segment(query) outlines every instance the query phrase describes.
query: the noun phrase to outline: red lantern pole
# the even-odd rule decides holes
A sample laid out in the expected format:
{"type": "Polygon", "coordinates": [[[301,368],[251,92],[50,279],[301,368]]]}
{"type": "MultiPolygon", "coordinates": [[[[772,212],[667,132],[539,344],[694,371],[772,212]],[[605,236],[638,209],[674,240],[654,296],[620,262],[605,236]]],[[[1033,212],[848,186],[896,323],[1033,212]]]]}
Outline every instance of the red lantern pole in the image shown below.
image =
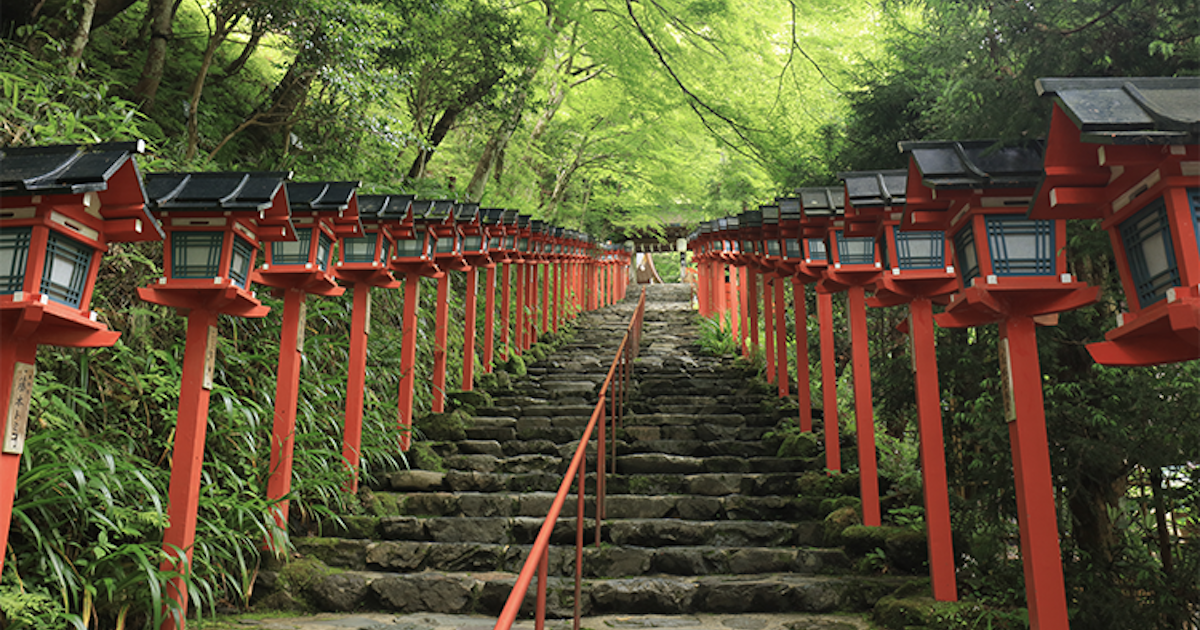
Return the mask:
{"type": "Polygon", "coordinates": [[[936,601],[957,601],[957,595],[949,502],[947,493],[948,483],[945,465],[943,431],[940,406],[941,402],[933,326],[932,302],[929,298],[917,297],[910,304],[909,332],[912,337],[912,348],[920,438],[920,457],[924,491],[925,518],[928,530],[929,558],[933,594],[936,601]]]}
{"type": "Polygon", "coordinates": [[[817,290],[817,306],[820,331],[820,350],[822,369],[823,423],[825,440],[826,468],[831,471],[840,472],[840,449],[838,424],[837,381],[834,345],[832,294],[817,290]]]}
{"type": "MultiPolygon", "coordinates": [[[[5,410],[23,430],[24,421],[13,414],[26,415],[28,410],[28,402],[32,391],[36,362],[37,342],[27,338],[21,338],[5,329],[4,338],[0,340],[0,408],[5,410]],[[13,401],[13,394],[18,395],[18,400],[13,401]],[[19,387],[13,387],[19,381],[19,387]]],[[[16,484],[19,475],[21,448],[10,448],[10,435],[6,433],[4,440],[5,447],[0,453],[0,480],[5,488],[0,493],[0,573],[3,568],[15,496],[16,484]]],[[[7,431],[19,428],[6,426],[7,431]]]]}
{"type": "Polygon", "coordinates": [[[516,270],[517,281],[516,290],[516,310],[514,324],[514,350],[519,356],[526,347],[525,340],[527,333],[527,327],[526,323],[527,317],[526,308],[528,264],[518,263],[516,270]]]}
{"type": "Polygon", "coordinates": [[[408,451],[412,441],[412,427],[415,385],[417,314],[420,290],[420,274],[414,273],[405,273],[405,289],[401,341],[401,378],[399,386],[399,405],[400,447],[402,451],[408,451]]]}
{"type": "Polygon", "coordinates": [[[473,267],[466,271],[466,292],[464,304],[465,315],[463,357],[461,390],[466,391],[473,391],[474,365],[476,338],[477,300],[476,294],[477,284],[477,268],[473,267]]]}
{"type": "Polygon", "coordinates": [[[751,295],[751,288],[748,282],[748,277],[747,266],[738,267],[741,309],[739,309],[740,325],[740,343],[741,351],[744,357],[750,358],[750,346],[747,341],[751,336],[748,321],[750,311],[751,295]]]}
{"type": "Polygon", "coordinates": [[[431,409],[433,413],[442,413],[445,409],[446,375],[448,334],[449,270],[438,279],[435,313],[435,337],[433,355],[432,396],[431,409]]]}
{"type": "Polygon", "coordinates": [[[209,357],[216,352],[218,312],[194,307],[187,314],[187,337],[181,377],[180,398],[171,464],[171,478],[169,484],[168,526],[163,534],[163,548],[167,555],[161,566],[161,570],[176,573],[167,583],[167,596],[174,604],[162,626],[164,630],[184,627],[188,600],[184,575],[190,571],[196,528],[199,497],[211,384],[209,380],[209,357]]]}
{"type": "Polygon", "coordinates": [[[363,283],[352,283],[353,297],[346,407],[344,425],[343,450],[343,458],[352,476],[346,483],[345,489],[349,494],[357,493],[361,450],[361,441],[365,387],[365,370],[368,344],[371,284],[363,283]]]}
{"type": "Polygon", "coordinates": [[[867,526],[881,526],[881,516],[879,498],[870,372],[870,364],[864,287],[858,285],[847,288],[852,350],[855,411],[857,430],[857,447],[862,505],[863,523],[867,526]]]}
{"type": "Polygon", "coordinates": [[[564,307],[563,302],[562,263],[558,262],[552,262],[550,266],[553,270],[552,309],[551,328],[556,334],[558,331],[564,307]]]}
{"type": "Polygon", "coordinates": [[[787,359],[786,316],[786,304],[785,287],[782,276],[774,280],[775,290],[775,313],[776,317],[775,328],[777,339],[776,359],[778,391],[779,397],[785,397],[789,395],[789,379],[787,359]]]}
{"type": "Polygon", "coordinates": [[[495,294],[497,271],[496,264],[487,268],[485,285],[485,312],[484,335],[483,364],[486,373],[492,373],[494,360],[494,338],[495,294]]]}
{"type": "Polygon", "coordinates": [[[762,292],[763,312],[764,342],[766,358],[766,378],[769,383],[775,383],[777,375],[775,364],[776,337],[774,331],[775,323],[773,291],[773,280],[770,275],[763,273],[763,279],[764,283],[762,292]]]}
{"type": "Polygon", "coordinates": [[[807,315],[805,297],[805,284],[800,276],[792,276],[796,347],[797,389],[799,408],[799,427],[802,432],[812,432],[811,390],[809,384],[810,376],[809,371],[807,325],[807,315]]]}
{"type": "Polygon", "coordinates": [[[748,281],[747,288],[747,294],[749,327],[751,346],[751,354],[756,355],[759,351],[759,328],[758,305],[758,273],[747,264],[746,271],[748,281]]]}
{"type": "Polygon", "coordinates": [[[1069,628],[1056,517],[1056,509],[1046,429],[1040,365],[1038,357],[1035,324],[1032,317],[1007,317],[1001,324],[1001,361],[1006,388],[1010,438],[1013,457],[1022,556],[1031,630],[1064,630],[1069,628]]]}
{"type": "Polygon", "coordinates": [[[280,354],[278,363],[268,485],[268,498],[276,502],[271,511],[277,527],[283,529],[287,528],[289,506],[286,496],[290,492],[295,432],[295,421],[298,398],[299,380],[303,351],[303,330],[305,323],[305,302],[307,294],[301,289],[285,289],[283,316],[280,343],[280,354]]]}
{"type": "MultiPolygon", "coordinates": [[[[543,335],[550,332],[549,318],[552,310],[551,301],[552,290],[551,287],[552,263],[542,264],[541,307],[541,322],[540,333],[543,335]]],[[[557,309],[557,303],[552,308],[557,309]]]]}

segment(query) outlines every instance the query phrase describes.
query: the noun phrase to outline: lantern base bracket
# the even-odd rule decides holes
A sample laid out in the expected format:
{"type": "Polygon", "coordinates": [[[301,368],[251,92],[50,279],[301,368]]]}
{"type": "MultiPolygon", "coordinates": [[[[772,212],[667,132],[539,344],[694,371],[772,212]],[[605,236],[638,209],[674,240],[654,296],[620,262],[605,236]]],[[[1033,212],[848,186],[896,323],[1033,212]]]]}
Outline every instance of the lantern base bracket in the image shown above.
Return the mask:
{"type": "MultiPolygon", "coordinates": [[[[1192,295],[1179,298],[1169,303],[1164,300],[1140,312],[1130,321],[1131,314],[1126,314],[1126,322],[1121,326],[1107,333],[1106,341],[1087,345],[1088,351],[1096,362],[1106,365],[1150,365],[1200,359],[1200,289],[1191,288],[1192,295]]],[[[1178,287],[1177,292],[1186,290],[1178,287]]]]}
{"type": "Polygon", "coordinates": [[[1003,278],[1001,283],[996,285],[972,286],[953,294],[945,312],[935,315],[935,320],[942,328],[961,328],[989,324],[1016,317],[1030,317],[1073,310],[1092,303],[1098,299],[1100,289],[1081,282],[1060,283],[1053,279],[1020,277],[1016,278],[1003,278]]]}
{"type": "Polygon", "coordinates": [[[40,295],[34,294],[19,302],[8,299],[0,300],[0,328],[6,340],[19,338],[40,345],[52,345],[68,347],[110,347],[120,338],[120,332],[110,331],[105,324],[91,319],[76,309],[51,301],[42,301],[40,295]]]}
{"type": "Polygon", "coordinates": [[[167,285],[138,288],[138,294],[141,299],[147,302],[175,308],[185,312],[195,309],[203,309],[239,317],[260,318],[266,316],[270,311],[270,307],[264,305],[247,290],[232,286],[208,288],[174,287],[167,285]]]}

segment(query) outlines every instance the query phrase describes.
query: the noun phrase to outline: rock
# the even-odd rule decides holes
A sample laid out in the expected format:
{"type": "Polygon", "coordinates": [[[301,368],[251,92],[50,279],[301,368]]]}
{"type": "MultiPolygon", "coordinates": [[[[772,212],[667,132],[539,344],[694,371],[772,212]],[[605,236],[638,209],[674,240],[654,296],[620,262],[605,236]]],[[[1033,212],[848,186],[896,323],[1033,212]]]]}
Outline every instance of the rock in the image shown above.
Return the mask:
{"type": "Polygon", "coordinates": [[[470,411],[491,407],[494,403],[493,399],[486,391],[476,390],[469,391],[459,391],[446,393],[446,401],[449,407],[453,409],[466,409],[470,411]]]}
{"type": "Polygon", "coordinates": [[[842,534],[845,529],[853,525],[860,525],[862,521],[861,517],[857,509],[850,507],[843,507],[832,512],[824,519],[824,541],[826,546],[836,547],[843,544],[842,534]]]}
{"type": "Polygon", "coordinates": [[[481,517],[490,517],[501,516],[506,517],[512,515],[512,500],[506,495],[488,494],[481,493],[477,494],[463,494],[459,500],[462,514],[481,517]]]}
{"type": "Polygon", "coordinates": [[[743,476],[739,474],[702,474],[686,477],[687,491],[691,494],[710,496],[722,496],[740,493],[744,492],[743,485],[743,476]]]}
{"type": "Polygon", "coordinates": [[[408,515],[449,516],[461,515],[460,499],[458,495],[447,492],[423,492],[409,495],[402,497],[403,513],[408,515]]]}
{"type": "Polygon", "coordinates": [[[728,571],[725,567],[727,554],[724,550],[713,548],[705,548],[701,551],[695,548],[668,548],[657,549],[652,562],[652,572],[671,575],[705,575],[728,571]]]}
{"type": "Polygon", "coordinates": [[[418,612],[461,613],[468,610],[474,590],[479,584],[478,580],[462,576],[450,576],[433,573],[404,576],[397,576],[381,578],[371,583],[371,589],[388,609],[398,612],[418,612]]]}
{"type": "Polygon", "coordinates": [[[645,453],[618,457],[617,468],[623,474],[653,474],[657,473],[672,474],[694,474],[702,472],[703,468],[702,460],[695,458],[670,455],[658,453],[645,453]]]}
{"type": "Polygon", "coordinates": [[[694,583],[656,578],[631,578],[627,579],[604,580],[594,584],[591,591],[595,612],[606,612],[628,614],[643,614],[647,613],[668,614],[679,614],[691,611],[697,588],[694,583]]]}
{"type": "Polygon", "coordinates": [[[924,532],[906,528],[897,528],[886,537],[885,545],[887,557],[891,564],[902,571],[910,573],[926,573],[928,569],[928,546],[927,537],[924,532]]]}
{"type": "Polygon", "coordinates": [[[465,429],[471,425],[471,416],[462,410],[456,410],[448,413],[431,413],[417,418],[415,426],[427,440],[436,441],[449,441],[466,439],[465,429]]]}
{"type": "Polygon", "coordinates": [[[419,542],[383,542],[370,545],[366,551],[366,562],[370,567],[399,572],[416,572],[423,568],[430,546],[419,542]]]}
{"type": "Polygon", "coordinates": [[[406,470],[393,473],[389,476],[389,485],[394,490],[404,492],[427,492],[442,489],[446,474],[432,471],[418,470],[406,470]]]}
{"type": "Polygon", "coordinates": [[[379,530],[382,538],[389,540],[427,540],[428,535],[423,521],[415,517],[401,516],[403,517],[390,517],[381,519],[379,530]]]}
{"type": "Polygon", "coordinates": [[[503,480],[497,476],[471,471],[451,471],[446,474],[445,483],[449,490],[456,492],[494,492],[503,489],[503,480]]]}
{"type": "Polygon", "coordinates": [[[495,457],[502,457],[504,454],[500,442],[496,440],[465,440],[457,442],[457,445],[460,453],[467,455],[489,455],[495,457]]]}
{"type": "Polygon", "coordinates": [[[489,455],[456,455],[446,459],[445,464],[448,469],[462,471],[473,471],[483,473],[489,473],[496,472],[499,464],[496,457],[489,455]]]}
{"type": "Polygon", "coordinates": [[[333,612],[348,612],[356,609],[362,604],[370,590],[369,583],[364,576],[353,573],[343,573],[327,576],[307,589],[307,594],[319,610],[333,612]]]}
{"type": "Polygon", "coordinates": [[[366,568],[366,550],[371,543],[367,540],[347,540],[335,538],[311,538],[297,537],[291,540],[298,553],[308,557],[316,558],[328,566],[338,567],[355,570],[362,570],[366,568]]]}
{"type": "Polygon", "coordinates": [[[435,518],[429,519],[426,525],[432,540],[441,542],[507,543],[509,536],[509,521],[505,518],[467,518],[435,518]]]}
{"type": "Polygon", "coordinates": [[[675,500],[676,507],[679,518],[690,520],[707,521],[721,518],[724,511],[724,503],[722,499],[713,497],[693,496],[683,496],[675,500]]]}
{"type": "Polygon", "coordinates": [[[888,596],[877,601],[872,613],[872,619],[883,627],[892,630],[903,630],[907,628],[928,626],[935,621],[936,601],[931,597],[921,597],[899,598],[888,596]]]}
{"type": "Polygon", "coordinates": [[[590,547],[585,549],[583,566],[587,574],[594,577],[613,578],[639,576],[646,574],[650,570],[653,551],[639,548],[605,547],[598,548],[590,547]]]}

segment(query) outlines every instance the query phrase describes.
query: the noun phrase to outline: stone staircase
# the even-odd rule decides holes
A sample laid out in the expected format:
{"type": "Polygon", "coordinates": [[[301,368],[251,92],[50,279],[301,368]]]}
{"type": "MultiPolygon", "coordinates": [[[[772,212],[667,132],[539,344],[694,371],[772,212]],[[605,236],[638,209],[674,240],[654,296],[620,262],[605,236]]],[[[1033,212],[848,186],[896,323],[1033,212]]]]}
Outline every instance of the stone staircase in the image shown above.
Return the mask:
{"type": "MultiPolygon", "coordinates": [[[[823,457],[779,458],[777,427],[795,420],[794,404],[789,411],[765,384],[732,360],[703,354],[687,285],[658,285],[649,288],[641,354],[634,367],[635,384],[617,443],[616,471],[607,478],[607,512],[598,549],[594,544],[595,446],[589,450],[582,612],[586,615],[865,611],[904,582],[901,578],[856,576],[843,549],[826,545],[825,516],[840,504],[838,493],[857,494],[856,484],[812,495],[806,488],[831,486],[823,473],[823,457]]],[[[528,375],[496,395],[494,407],[478,410],[463,439],[435,444],[441,460],[417,461],[428,469],[397,472],[370,499],[382,516],[355,516],[322,528],[321,535],[292,538],[308,567],[301,597],[317,610],[498,614],[513,586],[595,403],[595,396],[637,301],[635,297],[580,317],[572,341],[528,369],[528,375]]],[[[549,559],[551,617],[572,615],[576,496],[570,495],[555,529],[549,559]]],[[[268,592],[277,582],[299,582],[284,569],[261,578],[268,592]]],[[[531,585],[524,609],[532,611],[534,589],[531,585]]]]}

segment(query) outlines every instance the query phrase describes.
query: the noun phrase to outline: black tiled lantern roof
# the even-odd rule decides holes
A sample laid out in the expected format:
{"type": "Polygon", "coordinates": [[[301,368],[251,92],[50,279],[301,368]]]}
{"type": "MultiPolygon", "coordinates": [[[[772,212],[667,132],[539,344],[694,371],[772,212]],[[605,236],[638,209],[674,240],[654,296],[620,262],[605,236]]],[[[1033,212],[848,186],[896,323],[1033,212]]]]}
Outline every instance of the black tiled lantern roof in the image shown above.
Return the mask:
{"type": "Polygon", "coordinates": [[[762,205],[759,207],[764,225],[776,225],[779,223],[780,215],[780,209],[778,205],[762,205]]]}
{"type": "Polygon", "coordinates": [[[722,219],[723,223],[720,224],[722,230],[726,229],[735,230],[739,228],[739,218],[735,216],[731,217],[727,217],[726,219],[722,219]]]}
{"type": "Polygon", "coordinates": [[[1040,78],[1035,83],[1038,95],[1051,95],[1081,131],[1081,139],[1086,142],[1109,144],[1194,144],[1200,141],[1200,77],[1169,77],[1107,78],[1040,78]]]}
{"type": "Polygon", "coordinates": [[[749,210],[738,216],[741,218],[740,224],[744,227],[755,229],[762,228],[763,219],[761,210],[749,210]]]}
{"type": "Polygon", "coordinates": [[[131,157],[144,151],[144,141],[106,143],[87,145],[60,145],[0,148],[0,196],[41,194],[79,194],[103,191],[108,188],[108,181],[131,157]]]}
{"type": "Polygon", "coordinates": [[[925,186],[933,188],[980,188],[1033,187],[1039,183],[1043,175],[1043,144],[1039,140],[1020,145],[1006,146],[994,140],[971,140],[967,141],[907,141],[899,143],[900,152],[908,152],[916,162],[925,186]]]}
{"type": "Polygon", "coordinates": [[[462,203],[455,206],[454,220],[461,222],[472,222],[480,218],[480,206],[476,203],[462,203]]]}
{"type": "Polygon", "coordinates": [[[797,221],[802,218],[801,203],[799,198],[793,197],[787,198],[777,198],[776,201],[780,210],[780,217],[782,221],[797,221]]]}
{"type": "Polygon", "coordinates": [[[519,212],[515,210],[504,210],[502,222],[506,225],[510,225],[515,226],[518,224],[519,216],[519,212]]]}
{"type": "Polygon", "coordinates": [[[907,180],[907,171],[903,169],[896,170],[863,171],[839,173],[838,177],[844,181],[849,203],[854,207],[870,207],[901,206],[905,204],[907,180]]]}
{"type": "MultiPolygon", "coordinates": [[[[405,194],[395,194],[386,196],[388,200],[386,204],[380,208],[378,215],[380,219],[395,220],[403,220],[406,216],[408,211],[409,205],[415,201],[415,195],[405,194]]],[[[360,212],[363,197],[360,197],[360,212]]]]}
{"type": "Polygon", "coordinates": [[[431,221],[435,222],[453,218],[456,203],[452,200],[435,200],[430,203],[424,217],[427,221],[431,221]]]}
{"type": "Polygon", "coordinates": [[[194,173],[152,173],[147,175],[145,181],[146,191],[152,205],[160,210],[187,209],[258,212],[271,206],[275,196],[290,176],[291,172],[198,172],[194,173]]]}
{"type": "Polygon", "coordinates": [[[479,210],[483,216],[483,222],[488,225],[504,225],[504,215],[506,211],[504,209],[496,208],[487,208],[479,210]]]}
{"type": "Polygon", "coordinates": [[[351,199],[361,182],[287,182],[286,186],[289,204],[293,210],[338,211],[348,207],[351,199]]]}
{"type": "Polygon", "coordinates": [[[845,193],[843,189],[832,187],[815,187],[811,188],[800,188],[795,191],[800,197],[802,208],[805,216],[827,216],[839,215],[844,212],[845,193]]]}
{"type": "Polygon", "coordinates": [[[535,219],[531,221],[531,227],[534,233],[544,233],[547,226],[545,222],[540,220],[535,219]]]}
{"type": "Polygon", "coordinates": [[[528,215],[518,214],[517,221],[517,226],[523,229],[531,227],[532,218],[528,215]]]}

